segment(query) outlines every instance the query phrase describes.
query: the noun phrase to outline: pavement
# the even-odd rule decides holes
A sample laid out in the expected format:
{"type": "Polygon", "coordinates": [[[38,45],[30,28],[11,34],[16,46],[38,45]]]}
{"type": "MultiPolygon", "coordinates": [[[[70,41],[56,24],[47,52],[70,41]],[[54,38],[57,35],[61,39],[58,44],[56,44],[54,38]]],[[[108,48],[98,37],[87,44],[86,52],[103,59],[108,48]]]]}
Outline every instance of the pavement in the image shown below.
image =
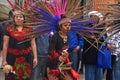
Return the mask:
{"type": "Polygon", "coordinates": [[[5,80],[4,75],[1,70],[0,68],[0,80],[5,80]]]}
{"type": "MultiPolygon", "coordinates": [[[[5,80],[4,74],[3,73],[1,69],[0,70],[0,80],[5,80]]],[[[85,75],[81,75],[81,78],[77,80],[84,80],[83,76],[85,75]]]]}

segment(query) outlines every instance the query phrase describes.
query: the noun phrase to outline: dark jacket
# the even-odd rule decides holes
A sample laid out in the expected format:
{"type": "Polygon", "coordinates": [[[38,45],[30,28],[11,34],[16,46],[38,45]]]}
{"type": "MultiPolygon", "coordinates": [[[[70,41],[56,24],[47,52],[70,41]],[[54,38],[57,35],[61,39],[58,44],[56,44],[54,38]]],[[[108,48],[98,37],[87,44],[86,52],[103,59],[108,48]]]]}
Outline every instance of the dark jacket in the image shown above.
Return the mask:
{"type": "MultiPolygon", "coordinates": [[[[91,46],[91,44],[90,43],[85,40],[84,43],[83,54],[82,58],[83,64],[96,65],[97,59],[97,55],[98,51],[95,47],[91,46]]],[[[95,42],[92,40],[91,40],[91,43],[95,42]]]]}
{"type": "Polygon", "coordinates": [[[4,22],[0,22],[0,50],[2,50],[3,44],[3,34],[7,27],[11,25],[11,22],[6,21],[4,22]]]}

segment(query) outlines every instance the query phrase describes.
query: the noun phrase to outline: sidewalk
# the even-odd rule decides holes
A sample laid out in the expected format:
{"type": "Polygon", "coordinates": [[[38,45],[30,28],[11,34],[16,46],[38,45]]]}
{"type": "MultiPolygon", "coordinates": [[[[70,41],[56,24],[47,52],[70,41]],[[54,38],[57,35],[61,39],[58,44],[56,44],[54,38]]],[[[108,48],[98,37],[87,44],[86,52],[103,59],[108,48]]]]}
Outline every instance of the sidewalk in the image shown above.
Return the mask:
{"type": "Polygon", "coordinates": [[[2,72],[0,68],[0,80],[6,80],[4,78],[4,74],[2,72]]]}

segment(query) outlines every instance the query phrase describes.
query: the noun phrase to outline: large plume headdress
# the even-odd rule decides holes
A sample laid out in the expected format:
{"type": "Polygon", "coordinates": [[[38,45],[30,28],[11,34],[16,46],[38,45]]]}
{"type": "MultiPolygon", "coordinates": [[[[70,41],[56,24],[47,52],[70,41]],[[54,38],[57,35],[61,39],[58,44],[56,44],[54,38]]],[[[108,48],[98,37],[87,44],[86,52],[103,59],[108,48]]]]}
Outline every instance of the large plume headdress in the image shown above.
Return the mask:
{"type": "Polygon", "coordinates": [[[97,29],[96,31],[94,28],[87,26],[83,26],[86,24],[95,23],[95,21],[91,20],[89,17],[85,16],[84,17],[83,19],[83,15],[85,15],[87,14],[89,10],[87,8],[89,4],[83,5],[85,6],[80,6],[81,4],[81,0],[49,0],[49,3],[48,0],[38,0],[40,1],[36,1],[37,5],[36,9],[35,7],[34,10],[34,15],[35,13],[33,20],[34,23],[32,24],[35,24],[35,32],[37,33],[36,37],[43,34],[47,32],[53,31],[57,31],[58,27],[57,22],[61,19],[61,15],[63,14],[69,18],[70,18],[72,23],[71,23],[72,25],[71,30],[74,31],[83,36],[85,36],[89,37],[91,33],[92,34],[97,33],[97,29]],[[85,10],[87,11],[83,13],[83,10],[85,10]]]}
{"type": "Polygon", "coordinates": [[[81,6],[80,7],[81,3],[82,0],[48,0],[35,0],[35,3],[31,2],[31,0],[16,0],[13,2],[9,0],[7,0],[10,4],[13,9],[20,9],[25,12],[25,14],[27,17],[26,23],[24,24],[31,25],[32,25],[34,29],[34,31],[27,36],[32,35],[32,37],[37,37],[43,34],[53,31],[57,31],[58,27],[57,22],[61,19],[61,15],[63,14],[69,18],[71,19],[72,25],[71,30],[76,32],[82,36],[85,37],[95,36],[96,32],[97,34],[101,34],[100,33],[98,29],[97,26],[92,27],[86,26],[84,25],[89,24],[93,24],[97,21],[92,20],[88,15],[88,11],[89,12],[91,11],[89,7],[92,3],[91,2],[87,2],[85,5],[81,6]]]}

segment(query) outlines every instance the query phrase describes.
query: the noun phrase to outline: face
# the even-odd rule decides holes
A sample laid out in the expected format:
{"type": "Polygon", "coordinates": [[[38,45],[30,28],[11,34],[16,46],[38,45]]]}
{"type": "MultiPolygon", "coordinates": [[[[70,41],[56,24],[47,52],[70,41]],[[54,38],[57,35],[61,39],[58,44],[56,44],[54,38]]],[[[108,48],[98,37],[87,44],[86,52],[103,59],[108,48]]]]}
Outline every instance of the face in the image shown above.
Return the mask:
{"type": "Polygon", "coordinates": [[[107,25],[111,25],[109,24],[113,23],[113,20],[111,20],[115,18],[111,16],[113,15],[111,14],[109,14],[107,15],[105,20],[107,21],[106,24],[107,25]]]}
{"type": "Polygon", "coordinates": [[[65,24],[64,22],[60,28],[61,31],[65,33],[69,32],[71,28],[71,23],[67,22],[65,24]]]}
{"type": "Polygon", "coordinates": [[[91,18],[91,19],[96,21],[99,22],[99,20],[100,20],[98,16],[94,15],[93,15],[89,17],[91,18]]]}
{"type": "Polygon", "coordinates": [[[22,14],[18,14],[14,16],[14,20],[16,25],[21,26],[19,25],[23,25],[24,20],[24,16],[22,14]]]}

